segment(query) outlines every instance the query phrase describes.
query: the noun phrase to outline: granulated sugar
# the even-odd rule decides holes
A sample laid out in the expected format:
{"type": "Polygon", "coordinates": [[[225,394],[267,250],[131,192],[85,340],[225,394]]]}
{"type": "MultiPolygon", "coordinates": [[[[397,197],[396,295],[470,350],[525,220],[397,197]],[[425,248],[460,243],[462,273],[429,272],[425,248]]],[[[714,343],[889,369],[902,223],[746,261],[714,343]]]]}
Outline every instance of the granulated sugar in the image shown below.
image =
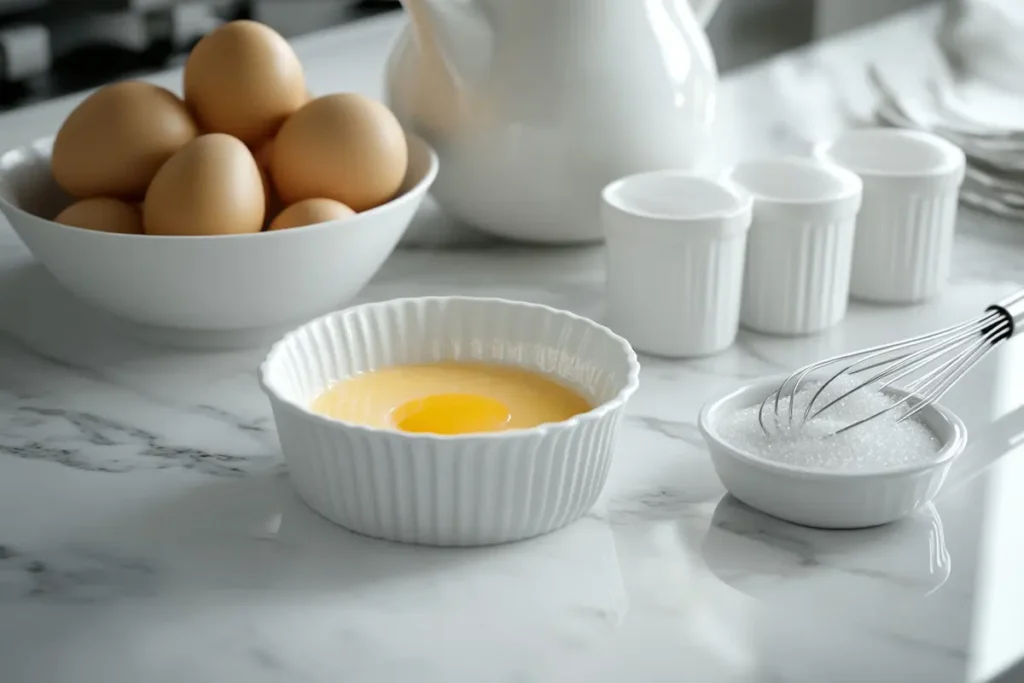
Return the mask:
{"type": "MultiPolygon", "coordinates": [[[[813,469],[868,471],[926,462],[934,459],[941,445],[937,437],[915,416],[903,422],[896,421],[910,408],[904,404],[869,422],[834,436],[830,436],[838,430],[893,405],[897,400],[871,387],[866,387],[851,394],[802,426],[791,430],[788,426],[790,401],[784,397],[779,403],[780,428],[775,426],[775,409],[772,401],[764,408],[764,421],[772,435],[766,435],[758,422],[759,404],[722,417],[716,428],[724,441],[747,452],[775,462],[813,469]]],[[[829,385],[814,403],[816,412],[841,394],[857,386],[859,382],[850,377],[843,377],[829,385]]],[[[808,403],[820,386],[819,381],[801,385],[794,402],[794,424],[799,424],[808,403]]]]}

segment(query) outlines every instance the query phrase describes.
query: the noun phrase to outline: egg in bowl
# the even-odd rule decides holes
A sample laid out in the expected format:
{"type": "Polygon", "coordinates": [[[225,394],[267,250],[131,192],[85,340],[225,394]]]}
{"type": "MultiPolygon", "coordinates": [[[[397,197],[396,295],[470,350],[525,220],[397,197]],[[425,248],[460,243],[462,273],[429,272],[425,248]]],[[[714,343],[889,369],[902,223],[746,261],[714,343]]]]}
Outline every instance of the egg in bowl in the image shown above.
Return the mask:
{"type": "Polygon", "coordinates": [[[50,274],[76,297],[133,324],[130,330],[176,345],[215,347],[248,346],[272,331],[273,339],[299,322],[336,308],[357,293],[381,267],[405,233],[438,173],[437,154],[421,139],[409,133],[409,168],[399,196],[383,205],[338,222],[261,233],[196,237],[127,234],[66,226],[40,216],[54,216],[71,204],[71,198],[54,182],[51,171],[52,138],[0,154],[0,210],[31,253],[50,274]]]}
{"type": "Polygon", "coordinates": [[[253,345],[346,302],[377,272],[405,232],[438,172],[437,156],[425,141],[405,130],[385,104],[355,92],[338,92],[312,96],[300,60],[284,37],[264,24],[242,20],[226,22],[207,34],[192,49],[182,73],[181,94],[147,81],[129,80],[107,84],[84,96],[64,119],[54,136],[0,154],[0,210],[37,261],[75,296],[111,314],[123,330],[154,342],[179,346],[232,347],[253,345]]]}
{"type": "Polygon", "coordinates": [[[314,411],[327,416],[364,425],[416,433],[455,434],[494,432],[535,427],[544,424],[566,420],[592,409],[590,403],[576,391],[542,374],[513,366],[481,363],[443,361],[437,363],[389,367],[357,375],[336,383],[315,399],[312,405],[314,411]]]}
{"type": "MultiPolygon", "coordinates": [[[[592,320],[542,305],[496,299],[461,297],[422,297],[367,304],[332,313],[296,329],[272,347],[260,371],[260,384],[269,398],[293,485],[312,509],[347,529],[386,540],[444,546],[484,545],[524,539],[558,529],[585,514],[597,500],[607,478],[617,432],[627,402],[639,385],[639,364],[628,342],[592,320]],[[510,368],[542,377],[579,395],[589,409],[560,420],[529,427],[447,433],[430,430],[402,430],[394,424],[371,424],[325,416],[314,405],[333,385],[390,368],[449,364],[510,368]]],[[[432,385],[431,397],[459,392],[435,391],[432,385]]]]}

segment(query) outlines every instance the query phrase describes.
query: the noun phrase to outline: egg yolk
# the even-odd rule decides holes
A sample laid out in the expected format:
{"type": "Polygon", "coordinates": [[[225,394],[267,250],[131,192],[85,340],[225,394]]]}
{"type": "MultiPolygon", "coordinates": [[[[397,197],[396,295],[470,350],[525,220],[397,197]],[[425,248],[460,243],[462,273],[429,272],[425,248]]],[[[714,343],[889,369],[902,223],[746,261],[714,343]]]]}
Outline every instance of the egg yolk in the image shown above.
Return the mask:
{"type": "Polygon", "coordinates": [[[499,431],[505,429],[511,418],[510,411],[506,405],[495,399],[472,394],[450,393],[429,396],[409,401],[396,408],[392,414],[393,423],[400,429],[407,432],[428,433],[450,435],[467,433],[499,431]]]}

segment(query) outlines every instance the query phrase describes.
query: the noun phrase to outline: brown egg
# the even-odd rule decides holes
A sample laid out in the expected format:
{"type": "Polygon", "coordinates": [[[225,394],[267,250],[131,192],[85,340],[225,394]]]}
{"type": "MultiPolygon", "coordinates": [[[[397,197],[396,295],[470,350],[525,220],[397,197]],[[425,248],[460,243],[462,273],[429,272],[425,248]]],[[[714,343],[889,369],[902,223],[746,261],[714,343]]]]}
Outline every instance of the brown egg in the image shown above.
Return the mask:
{"type": "Polygon", "coordinates": [[[270,178],[269,173],[262,165],[259,169],[264,191],[265,203],[265,211],[264,228],[269,227],[269,220],[281,211],[284,206],[277,193],[270,178]]]}
{"type": "Polygon", "coordinates": [[[205,36],[192,50],[184,68],[184,97],[204,131],[231,134],[250,145],[273,136],[284,120],[306,102],[307,94],[302,67],[294,51],[283,37],[268,26],[252,21],[242,20],[227,23],[205,36]]]}
{"type": "Polygon", "coordinates": [[[271,166],[274,185],[287,204],[318,197],[334,199],[359,212],[378,206],[394,197],[404,178],[408,161],[408,152],[403,129],[391,111],[381,103],[357,94],[335,94],[317,98],[306,105],[287,120],[275,138],[271,166]]]}
{"type": "Polygon", "coordinates": [[[269,170],[273,151],[274,138],[271,138],[253,147],[254,152],[254,156],[258,164],[263,168],[269,170]]]}
{"type": "Polygon", "coordinates": [[[269,221],[284,207],[270,178],[270,157],[272,153],[274,139],[272,138],[262,143],[250,147],[260,170],[261,177],[263,181],[266,203],[265,230],[269,225],[269,221]]]}
{"type": "Polygon", "coordinates": [[[268,230],[279,230],[311,225],[324,222],[342,219],[355,215],[354,211],[344,204],[330,199],[316,198],[301,201],[287,207],[273,219],[268,230]]]}
{"type": "Polygon", "coordinates": [[[144,202],[143,217],[146,233],[157,235],[210,235],[254,233],[261,231],[266,208],[263,183],[258,165],[247,147],[236,138],[223,134],[208,134],[199,137],[176,153],[159,171],[150,186],[144,202]]]}
{"type": "Polygon", "coordinates": [[[54,141],[51,164],[54,177],[58,184],[76,197],[115,196],[126,198],[141,198],[155,174],[168,158],[197,136],[198,130],[183,102],[169,91],[151,84],[137,81],[126,81],[101,88],[81,102],[65,120],[54,141]]]}
{"type": "Polygon", "coordinates": [[[97,197],[77,201],[63,210],[54,220],[62,224],[95,231],[125,234],[143,234],[142,216],[140,209],[136,206],[117,199],[97,197]]]}

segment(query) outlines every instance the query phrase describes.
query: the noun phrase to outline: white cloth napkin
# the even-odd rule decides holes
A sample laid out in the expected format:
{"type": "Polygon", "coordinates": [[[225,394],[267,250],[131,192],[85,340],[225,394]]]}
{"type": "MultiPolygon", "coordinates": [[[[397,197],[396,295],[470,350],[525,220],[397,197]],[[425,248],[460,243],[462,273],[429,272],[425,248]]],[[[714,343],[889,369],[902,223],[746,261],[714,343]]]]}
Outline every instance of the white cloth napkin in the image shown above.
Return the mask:
{"type": "Polygon", "coordinates": [[[1024,0],[955,0],[943,36],[944,44],[951,56],[969,76],[988,81],[998,87],[1024,94],[1024,0]]]}

